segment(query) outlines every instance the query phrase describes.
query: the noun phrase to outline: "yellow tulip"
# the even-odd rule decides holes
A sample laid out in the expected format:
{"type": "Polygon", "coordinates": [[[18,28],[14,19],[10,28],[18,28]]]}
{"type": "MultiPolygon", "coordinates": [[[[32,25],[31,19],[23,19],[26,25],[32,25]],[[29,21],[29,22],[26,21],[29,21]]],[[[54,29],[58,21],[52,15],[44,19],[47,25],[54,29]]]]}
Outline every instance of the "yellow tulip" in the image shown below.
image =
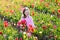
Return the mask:
{"type": "Polygon", "coordinates": [[[26,36],[26,35],[24,35],[23,37],[25,40],[26,36]]]}
{"type": "Polygon", "coordinates": [[[7,29],[8,34],[10,32],[12,31],[9,29],[7,29]]]}

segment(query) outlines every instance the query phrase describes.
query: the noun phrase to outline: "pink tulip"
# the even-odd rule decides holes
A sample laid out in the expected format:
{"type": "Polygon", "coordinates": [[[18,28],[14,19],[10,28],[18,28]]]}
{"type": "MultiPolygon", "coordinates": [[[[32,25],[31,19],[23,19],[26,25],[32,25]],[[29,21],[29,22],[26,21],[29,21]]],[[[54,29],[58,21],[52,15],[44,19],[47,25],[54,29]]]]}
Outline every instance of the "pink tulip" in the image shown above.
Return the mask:
{"type": "Polygon", "coordinates": [[[56,26],[55,24],[53,27],[54,29],[58,27],[56,26]]]}
{"type": "Polygon", "coordinates": [[[31,37],[31,33],[27,33],[28,38],[30,38],[31,37]]]}
{"type": "Polygon", "coordinates": [[[43,2],[45,0],[40,0],[40,2],[43,2]]]}
{"type": "Polygon", "coordinates": [[[18,21],[17,26],[20,26],[21,22],[19,22],[18,21]]]}
{"type": "Polygon", "coordinates": [[[26,24],[26,20],[21,20],[22,25],[23,24],[26,24]]]}
{"type": "Polygon", "coordinates": [[[19,39],[22,40],[22,38],[19,39]]]}

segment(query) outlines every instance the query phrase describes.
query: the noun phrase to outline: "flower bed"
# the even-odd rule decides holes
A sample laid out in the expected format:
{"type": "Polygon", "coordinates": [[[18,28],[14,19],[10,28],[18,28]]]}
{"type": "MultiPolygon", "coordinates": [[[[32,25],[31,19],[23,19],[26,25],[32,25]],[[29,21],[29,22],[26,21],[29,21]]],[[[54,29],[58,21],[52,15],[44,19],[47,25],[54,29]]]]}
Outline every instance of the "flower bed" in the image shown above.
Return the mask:
{"type": "MultiPolygon", "coordinates": [[[[49,0],[37,0],[39,1],[35,0],[26,0],[28,1],[24,0],[23,1],[21,0],[20,0],[16,1],[18,0],[12,1],[14,0],[8,1],[10,0],[6,1],[2,1],[2,0],[0,2],[1,7],[0,5],[0,40],[60,40],[60,33],[59,35],[60,31],[60,4],[59,0],[54,1],[56,0],[47,1],[49,0]],[[32,34],[27,32],[26,29],[28,28],[24,27],[26,28],[22,27],[22,28],[24,29],[20,29],[21,27],[19,27],[19,23],[20,24],[18,21],[19,21],[21,17],[21,12],[22,6],[26,6],[30,8],[31,12],[31,16],[33,17],[34,22],[37,27],[34,29],[31,27],[27,30],[30,32],[32,32],[32,34]],[[18,22],[18,27],[17,25],[17,22],[18,22]],[[5,3],[2,3],[3,2],[5,3]]],[[[20,22],[22,23],[22,25],[25,21],[20,22]]]]}

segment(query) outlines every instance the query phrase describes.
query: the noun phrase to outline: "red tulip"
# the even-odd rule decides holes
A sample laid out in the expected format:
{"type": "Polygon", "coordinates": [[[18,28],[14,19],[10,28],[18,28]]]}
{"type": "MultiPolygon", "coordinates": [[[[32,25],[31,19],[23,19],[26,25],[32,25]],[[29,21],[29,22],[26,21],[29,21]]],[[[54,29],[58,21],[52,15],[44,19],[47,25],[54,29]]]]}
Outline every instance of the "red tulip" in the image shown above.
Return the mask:
{"type": "Polygon", "coordinates": [[[34,16],[34,11],[32,11],[32,16],[34,16]]]}
{"type": "Polygon", "coordinates": [[[14,13],[14,10],[10,10],[10,13],[14,13]]]}
{"type": "Polygon", "coordinates": [[[58,4],[60,7],[60,2],[58,4]]]}
{"type": "Polygon", "coordinates": [[[8,27],[8,22],[6,21],[4,21],[4,27],[8,27]]]}
{"type": "Polygon", "coordinates": [[[32,4],[31,7],[34,8],[34,4],[32,4]]]}
{"type": "Polygon", "coordinates": [[[46,26],[42,26],[43,29],[45,30],[47,27],[46,26]]]}
{"type": "Polygon", "coordinates": [[[32,25],[29,25],[29,28],[32,28],[32,25]]]}
{"type": "Polygon", "coordinates": [[[22,24],[26,24],[26,20],[22,20],[21,22],[22,24]]]}
{"type": "Polygon", "coordinates": [[[15,40],[18,40],[18,38],[15,38],[15,40]]]}
{"type": "Polygon", "coordinates": [[[28,30],[28,32],[34,32],[34,27],[33,29],[32,25],[29,25],[28,30]]]}
{"type": "Polygon", "coordinates": [[[28,32],[34,32],[34,29],[32,28],[28,28],[28,32]]]}
{"type": "Polygon", "coordinates": [[[53,27],[54,29],[58,27],[56,26],[55,24],[53,27]]]}
{"type": "Polygon", "coordinates": [[[22,38],[19,39],[22,40],[22,38]]]}
{"type": "Polygon", "coordinates": [[[60,9],[58,9],[58,13],[60,14],[60,9]]]}
{"type": "Polygon", "coordinates": [[[2,34],[1,30],[0,33],[1,34],[2,34]]]}

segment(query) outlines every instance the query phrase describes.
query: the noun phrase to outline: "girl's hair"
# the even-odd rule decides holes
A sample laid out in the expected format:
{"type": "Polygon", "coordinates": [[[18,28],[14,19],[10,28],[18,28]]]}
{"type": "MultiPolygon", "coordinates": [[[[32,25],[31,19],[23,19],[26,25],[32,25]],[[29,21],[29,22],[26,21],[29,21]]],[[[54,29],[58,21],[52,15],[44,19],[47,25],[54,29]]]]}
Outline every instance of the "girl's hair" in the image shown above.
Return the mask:
{"type": "Polygon", "coordinates": [[[23,15],[25,13],[26,9],[24,9],[23,11],[23,15]]]}
{"type": "Polygon", "coordinates": [[[28,7],[24,7],[23,14],[24,14],[26,10],[30,10],[29,9],[28,7]]]}
{"type": "Polygon", "coordinates": [[[22,11],[22,17],[27,16],[24,14],[26,13],[24,12],[28,10],[29,13],[27,14],[30,14],[30,11],[28,7],[24,7],[22,11]]]}

